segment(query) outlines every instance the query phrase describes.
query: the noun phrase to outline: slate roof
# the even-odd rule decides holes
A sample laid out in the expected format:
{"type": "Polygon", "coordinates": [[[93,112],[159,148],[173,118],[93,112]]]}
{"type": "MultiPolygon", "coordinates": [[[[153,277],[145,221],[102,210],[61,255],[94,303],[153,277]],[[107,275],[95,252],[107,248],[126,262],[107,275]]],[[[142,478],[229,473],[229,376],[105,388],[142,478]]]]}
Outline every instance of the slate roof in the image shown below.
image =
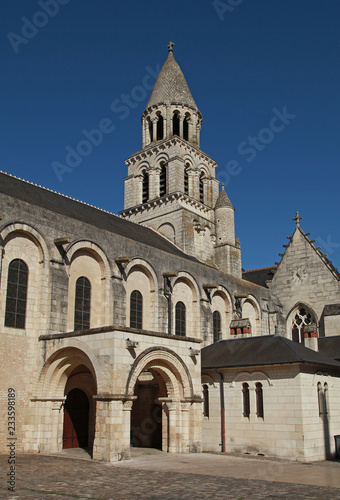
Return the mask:
{"type": "Polygon", "coordinates": [[[135,241],[169,253],[175,255],[198,262],[195,258],[187,255],[165,238],[153,230],[121,218],[116,215],[50,190],[0,171],[0,193],[7,195],[61,215],[69,217],[107,231],[117,234],[135,241]]]}
{"type": "Polygon", "coordinates": [[[146,107],[146,109],[153,105],[157,105],[161,103],[170,104],[172,103],[188,105],[196,109],[198,108],[192,96],[187,83],[181,69],[175,59],[172,52],[169,52],[168,56],[159,74],[146,107]]]}
{"type": "Polygon", "coordinates": [[[321,315],[326,316],[335,316],[340,315],[340,304],[329,304],[324,307],[323,314],[321,315]]]}
{"type": "Polygon", "coordinates": [[[325,337],[321,337],[318,339],[319,345],[319,350],[323,355],[328,356],[339,361],[340,361],[340,334],[339,336],[325,337]]]}
{"type": "Polygon", "coordinates": [[[227,368],[266,365],[304,363],[339,368],[340,374],[340,363],[322,353],[314,351],[305,347],[304,345],[294,342],[284,337],[273,335],[239,339],[223,340],[215,343],[202,349],[201,354],[201,359],[202,369],[215,368],[227,368]]]}
{"type": "Polygon", "coordinates": [[[243,271],[242,274],[243,279],[249,281],[253,283],[261,286],[266,287],[266,281],[271,281],[272,280],[277,268],[277,266],[272,266],[270,267],[262,268],[253,270],[243,271]]]}

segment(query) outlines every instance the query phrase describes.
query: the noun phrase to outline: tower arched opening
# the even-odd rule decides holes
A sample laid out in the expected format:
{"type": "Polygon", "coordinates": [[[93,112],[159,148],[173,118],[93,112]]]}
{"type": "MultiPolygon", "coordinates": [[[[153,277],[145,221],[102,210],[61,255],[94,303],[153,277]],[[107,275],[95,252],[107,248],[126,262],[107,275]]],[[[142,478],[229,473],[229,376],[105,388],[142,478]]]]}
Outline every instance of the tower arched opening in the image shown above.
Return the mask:
{"type": "Polygon", "coordinates": [[[179,114],[178,112],[174,112],[173,117],[173,135],[175,135],[179,136],[180,134],[180,123],[179,114]]]}
{"type": "Polygon", "coordinates": [[[160,113],[158,116],[157,127],[157,140],[162,140],[164,136],[164,122],[163,117],[160,113]]]}

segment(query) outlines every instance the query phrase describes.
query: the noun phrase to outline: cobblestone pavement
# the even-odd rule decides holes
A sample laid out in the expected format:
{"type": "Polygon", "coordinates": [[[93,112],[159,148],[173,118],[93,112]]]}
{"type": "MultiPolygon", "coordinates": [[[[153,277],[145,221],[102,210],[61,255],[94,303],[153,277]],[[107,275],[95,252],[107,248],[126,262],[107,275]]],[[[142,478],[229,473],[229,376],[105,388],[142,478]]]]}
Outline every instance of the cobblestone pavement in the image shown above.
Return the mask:
{"type": "MultiPolygon", "coordinates": [[[[129,462],[125,462],[123,466],[102,463],[68,456],[18,455],[16,465],[16,489],[15,493],[7,491],[6,476],[9,470],[6,457],[0,455],[2,484],[0,486],[0,499],[25,500],[85,499],[89,500],[148,499],[222,499],[244,500],[253,499],[288,499],[293,500],[306,499],[331,500],[340,499],[340,488],[301,484],[234,477],[223,477],[220,470],[219,475],[213,475],[213,469],[208,473],[197,473],[187,472],[185,462],[190,469],[190,459],[196,455],[181,455],[186,459],[179,467],[183,472],[150,469],[148,464],[143,467],[135,462],[131,460],[130,464],[138,464],[129,468],[129,462]]],[[[335,469],[340,477],[340,463],[320,463],[315,466],[315,470],[324,470],[326,479],[329,470],[335,469]]],[[[254,463],[246,459],[239,459],[240,468],[254,468],[254,463]]],[[[206,464],[213,463],[216,456],[205,454],[203,458],[206,464]]],[[[226,460],[224,467],[225,471],[234,460],[226,460]]],[[[164,453],[156,459],[161,464],[164,453]]],[[[256,467],[268,466],[258,461],[256,467]]],[[[312,477],[314,464],[310,464],[311,479],[312,477]]],[[[223,463],[220,458],[234,458],[219,456],[218,463],[223,463]]],[[[266,462],[275,463],[275,461],[266,460],[266,462]]]]}

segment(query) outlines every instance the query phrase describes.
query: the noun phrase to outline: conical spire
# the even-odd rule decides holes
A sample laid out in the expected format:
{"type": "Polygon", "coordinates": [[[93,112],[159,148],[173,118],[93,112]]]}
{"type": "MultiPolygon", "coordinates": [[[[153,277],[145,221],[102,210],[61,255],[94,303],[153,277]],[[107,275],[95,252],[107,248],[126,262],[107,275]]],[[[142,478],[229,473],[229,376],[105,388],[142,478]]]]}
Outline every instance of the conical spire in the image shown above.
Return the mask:
{"type": "Polygon", "coordinates": [[[215,209],[217,208],[226,207],[234,208],[230,200],[229,199],[227,194],[224,188],[224,184],[222,182],[222,188],[220,193],[216,202],[215,209]]]}
{"type": "Polygon", "coordinates": [[[174,44],[171,41],[168,47],[169,53],[167,58],[159,74],[146,107],[146,109],[153,105],[157,105],[161,103],[168,104],[183,104],[197,109],[197,106],[192,96],[187,83],[181,69],[173,56],[173,50],[172,48],[174,44]]]}

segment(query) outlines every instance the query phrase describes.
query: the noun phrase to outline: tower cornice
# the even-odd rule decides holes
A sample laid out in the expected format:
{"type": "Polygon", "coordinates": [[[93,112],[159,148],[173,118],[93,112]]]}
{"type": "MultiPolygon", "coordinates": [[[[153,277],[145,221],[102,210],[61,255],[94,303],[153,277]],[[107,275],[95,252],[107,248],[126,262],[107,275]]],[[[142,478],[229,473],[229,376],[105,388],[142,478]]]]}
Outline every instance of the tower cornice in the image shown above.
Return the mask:
{"type": "Polygon", "coordinates": [[[129,166],[136,163],[154,156],[160,153],[165,151],[171,147],[175,145],[179,145],[184,151],[205,162],[211,167],[216,168],[218,163],[208,155],[200,150],[199,148],[176,136],[171,137],[171,138],[154,142],[147,146],[142,150],[137,152],[130,157],[125,161],[126,165],[129,166]]]}

